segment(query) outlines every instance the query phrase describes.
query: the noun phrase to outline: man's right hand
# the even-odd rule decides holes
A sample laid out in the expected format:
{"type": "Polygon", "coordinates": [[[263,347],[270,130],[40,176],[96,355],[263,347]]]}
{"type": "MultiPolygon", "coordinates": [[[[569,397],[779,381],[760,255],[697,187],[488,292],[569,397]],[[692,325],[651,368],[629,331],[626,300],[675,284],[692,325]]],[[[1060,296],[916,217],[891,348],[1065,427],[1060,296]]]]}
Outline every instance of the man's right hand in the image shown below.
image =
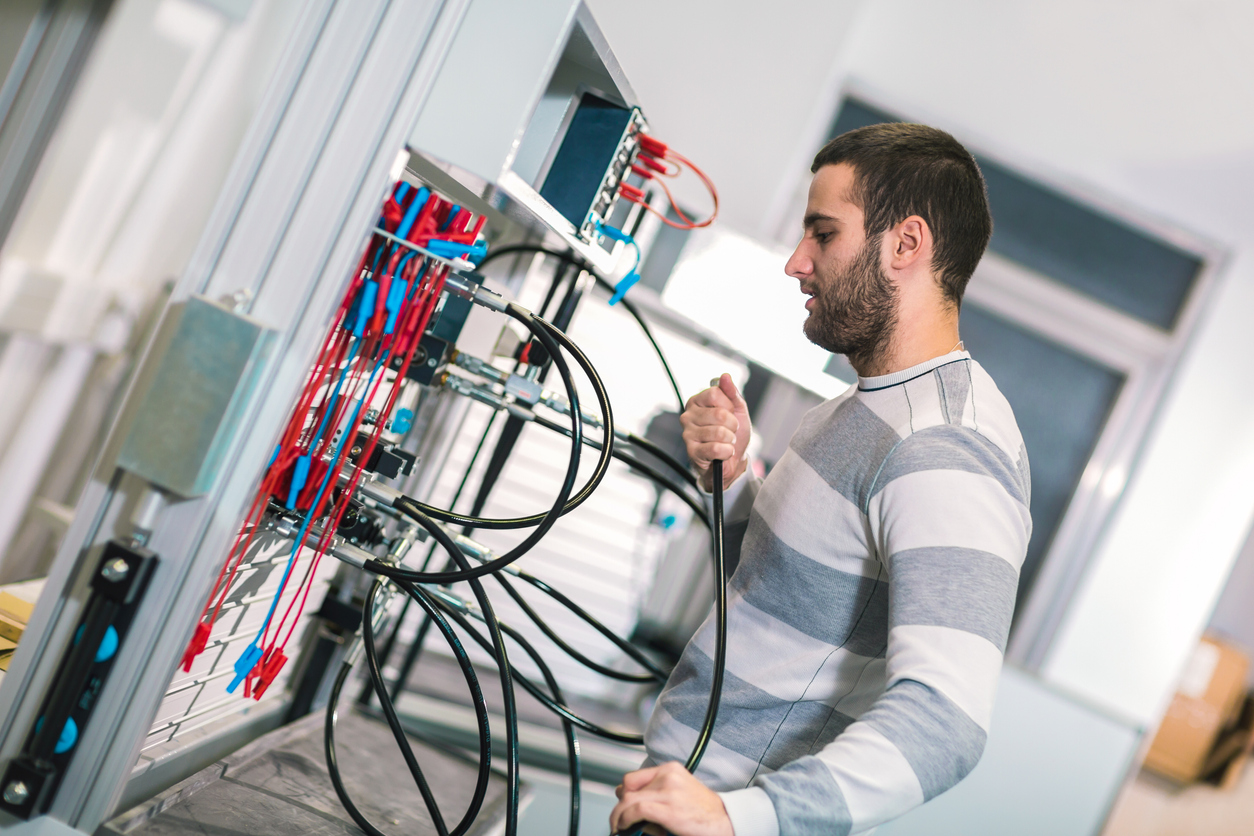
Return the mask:
{"type": "Polygon", "coordinates": [[[746,453],[751,430],[747,405],[736,388],[729,374],[724,373],[720,378],[717,385],[692,396],[688,401],[680,420],[684,428],[683,435],[688,455],[705,490],[712,490],[711,464],[715,459],[724,461],[723,474],[723,487],[727,489],[746,469],[746,453]]]}

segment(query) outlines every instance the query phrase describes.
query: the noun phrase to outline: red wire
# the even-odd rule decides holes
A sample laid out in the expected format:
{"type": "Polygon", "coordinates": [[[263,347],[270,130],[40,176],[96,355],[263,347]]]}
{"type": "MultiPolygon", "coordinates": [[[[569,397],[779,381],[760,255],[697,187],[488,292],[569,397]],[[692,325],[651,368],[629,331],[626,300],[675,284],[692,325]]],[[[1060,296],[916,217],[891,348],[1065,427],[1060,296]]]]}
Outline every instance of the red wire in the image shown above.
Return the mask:
{"type": "MultiPolygon", "coordinates": [[[[694,221],[679,207],[666,183],[657,176],[649,178],[663,189],[674,212],[680,218],[679,222],[674,221],[642,199],[620,192],[625,199],[638,204],[661,219],[665,223],[673,228],[687,230],[708,227],[717,218],[719,210],[719,199],[717,189],[708,176],[698,167],[685,157],[668,148],[664,160],[675,164],[677,174],[682,165],[686,165],[700,178],[710,194],[713,202],[713,208],[709,217],[701,221],[694,221]]],[[[646,155],[653,159],[659,159],[650,153],[646,155]]],[[[674,176],[672,173],[665,176],[674,176]]]]}

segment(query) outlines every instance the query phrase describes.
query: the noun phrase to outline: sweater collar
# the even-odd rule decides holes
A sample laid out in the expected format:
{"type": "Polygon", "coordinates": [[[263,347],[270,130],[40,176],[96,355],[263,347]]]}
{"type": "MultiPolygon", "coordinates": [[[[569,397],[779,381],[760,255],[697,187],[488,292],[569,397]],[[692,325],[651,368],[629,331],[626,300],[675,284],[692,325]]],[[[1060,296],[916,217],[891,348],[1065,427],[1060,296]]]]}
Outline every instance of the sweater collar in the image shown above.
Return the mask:
{"type": "Polygon", "coordinates": [[[902,370],[883,375],[870,377],[858,376],[858,390],[863,391],[873,391],[883,389],[902,384],[940,367],[951,363],[970,359],[970,354],[964,350],[959,350],[932,358],[924,362],[902,370]]]}

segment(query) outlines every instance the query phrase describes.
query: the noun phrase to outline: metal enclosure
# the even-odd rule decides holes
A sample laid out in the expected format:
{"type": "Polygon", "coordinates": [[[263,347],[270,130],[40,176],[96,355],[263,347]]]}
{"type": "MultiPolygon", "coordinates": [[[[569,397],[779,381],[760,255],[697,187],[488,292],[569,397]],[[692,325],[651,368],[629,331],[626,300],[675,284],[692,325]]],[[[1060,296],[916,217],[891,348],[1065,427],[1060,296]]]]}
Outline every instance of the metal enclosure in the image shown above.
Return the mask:
{"type": "Polygon", "coordinates": [[[227,449],[256,390],[256,376],[272,348],[274,332],[255,321],[202,298],[195,296],[170,306],[148,357],[148,366],[140,372],[132,394],[134,412],[117,463],[119,467],[181,497],[191,498],[205,494],[217,479],[227,449]]]}

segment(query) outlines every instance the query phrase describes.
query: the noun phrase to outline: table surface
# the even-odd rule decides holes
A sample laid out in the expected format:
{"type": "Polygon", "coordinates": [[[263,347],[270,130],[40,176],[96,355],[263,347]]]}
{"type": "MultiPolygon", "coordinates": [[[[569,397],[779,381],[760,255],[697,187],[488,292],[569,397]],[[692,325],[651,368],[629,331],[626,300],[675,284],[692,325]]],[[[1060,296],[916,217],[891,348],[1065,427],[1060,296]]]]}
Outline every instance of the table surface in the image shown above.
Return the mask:
{"type": "MultiPolygon", "coordinates": [[[[323,746],[323,718],[321,712],[275,731],[100,827],[96,836],[233,836],[237,834],[274,834],[278,836],[324,836],[361,833],[337,798],[326,768],[323,746]]],[[[339,714],[336,741],[343,779],[351,797],[365,816],[385,833],[424,835],[436,832],[387,724],[343,707],[339,714]]],[[[456,826],[472,797],[477,768],[466,760],[409,739],[434,795],[439,800],[449,830],[456,826]]],[[[481,812],[467,836],[492,832],[504,818],[505,778],[493,773],[481,812]]]]}

